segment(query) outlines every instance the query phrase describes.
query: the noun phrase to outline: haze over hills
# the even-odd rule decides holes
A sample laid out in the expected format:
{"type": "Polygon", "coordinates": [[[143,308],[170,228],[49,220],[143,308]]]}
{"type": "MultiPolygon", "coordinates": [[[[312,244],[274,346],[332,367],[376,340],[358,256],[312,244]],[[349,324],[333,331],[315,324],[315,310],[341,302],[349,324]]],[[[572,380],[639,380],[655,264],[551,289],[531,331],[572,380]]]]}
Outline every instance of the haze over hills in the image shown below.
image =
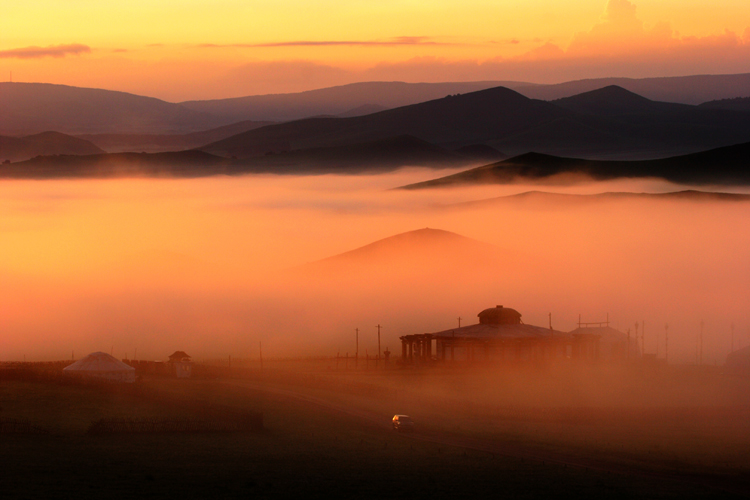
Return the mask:
{"type": "Polygon", "coordinates": [[[6,161],[21,161],[41,155],[87,155],[103,153],[105,152],[90,141],[56,132],[45,132],[37,134],[21,137],[0,136],[0,162],[6,161]]]}
{"type": "Polygon", "coordinates": [[[224,120],[211,115],[157,99],[116,91],[38,83],[0,82],[0,133],[8,135],[25,135],[51,130],[69,134],[132,133],[183,133],[197,131],[228,124],[235,120],[224,120]]]}
{"type": "Polygon", "coordinates": [[[439,83],[366,82],[295,93],[252,96],[224,99],[176,103],[115,91],[38,83],[0,83],[0,104],[4,110],[0,120],[0,134],[19,136],[51,130],[72,134],[181,134],[205,130],[242,121],[285,121],[325,115],[350,117],[427,101],[455,94],[460,94],[500,86],[511,88],[530,98],[549,100],[563,98],[615,84],[652,100],[697,104],[715,100],[750,96],[750,74],[735,75],[713,75],[641,79],[613,78],[582,80],[552,85],[497,81],[439,83]]]}
{"type": "Polygon", "coordinates": [[[221,116],[228,116],[237,120],[244,119],[283,121],[321,115],[353,116],[346,111],[360,106],[393,108],[440,98],[450,94],[473,92],[499,86],[510,88],[530,98],[545,100],[554,100],[613,85],[617,85],[652,100],[689,104],[697,104],[718,99],[750,96],[750,74],[731,75],[698,75],[692,76],[636,79],[632,78],[606,78],[579,80],[557,84],[538,84],[526,82],[500,81],[439,83],[363,82],[297,93],[250,96],[227,99],[182,102],[187,107],[221,116]]]}
{"type": "Polygon", "coordinates": [[[450,94],[470,92],[505,85],[513,82],[487,81],[482,82],[428,83],[380,82],[356,83],[296,93],[261,95],[225,99],[181,102],[181,105],[190,109],[237,121],[243,119],[278,121],[286,121],[322,115],[352,116],[361,114],[357,109],[371,110],[395,108],[444,97],[450,94]]]}
{"type": "Polygon", "coordinates": [[[202,147],[204,151],[226,156],[249,157],[264,154],[269,147],[281,151],[323,146],[341,145],[390,137],[394,135],[412,135],[420,139],[449,148],[478,143],[486,143],[500,136],[509,135],[515,131],[563,117],[569,114],[566,110],[545,102],[531,100],[511,90],[501,87],[454,96],[388,110],[369,115],[349,118],[315,118],[284,123],[252,131],[202,147]]]}
{"type": "Polygon", "coordinates": [[[186,134],[86,134],[77,136],[95,144],[107,152],[113,153],[124,152],[161,152],[178,151],[196,148],[205,144],[216,141],[250,130],[273,124],[274,122],[244,121],[212,129],[186,134]]]}
{"type": "Polygon", "coordinates": [[[247,172],[280,173],[356,173],[394,170],[400,167],[411,166],[442,168],[466,166],[479,163],[475,157],[448,150],[412,136],[404,135],[361,143],[302,149],[253,157],[234,162],[237,168],[247,172]]]}
{"type": "Polygon", "coordinates": [[[654,102],[615,86],[611,86],[555,102],[533,100],[507,88],[499,87],[435,100],[353,118],[313,118],[264,127],[204,146],[199,149],[221,156],[252,157],[271,151],[279,152],[316,147],[338,146],[359,142],[377,140],[395,135],[409,135],[451,149],[471,144],[485,144],[510,154],[535,151],[551,154],[580,155],[591,157],[644,158],[684,153],[747,141],[750,137],[750,113],[738,113],[725,110],[704,109],[696,106],[654,102]]]}
{"type": "Polygon", "coordinates": [[[328,279],[335,281],[342,280],[361,279],[364,275],[377,274],[386,279],[410,279],[419,274],[439,274],[452,276],[465,272],[469,269],[498,263],[502,258],[507,257],[498,247],[445,230],[430,228],[424,228],[388,237],[344,253],[306,264],[290,270],[296,277],[303,278],[328,279]]]}
{"type": "Polygon", "coordinates": [[[570,174],[587,176],[599,180],[622,178],[660,178],[673,182],[684,184],[733,184],[746,185],[750,184],[750,172],[747,159],[750,154],[750,142],[681,156],[652,160],[630,161],[609,161],[559,157],[535,153],[530,153],[444,177],[400,187],[403,189],[416,189],[491,184],[507,184],[519,181],[537,181],[560,175],[570,174]]]}
{"type": "Polygon", "coordinates": [[[319,174],[324,173],[355,174],[367,172],[387,172],[406,166],[417,166],[439,168],[468,166],[480,163],[474,155],[466,155],[451,151],[410,136],[398,136],[370,142],[328,147],[305,149],[244,159],[231,159],[210,154],[199,150],[153,153],[124,153],[40,156],[29,160],[5,165],[0,170],[0,178],[48,178],[88,177],[95,178],[124,177],[201,177],[219,175],[237,175],[253,173],[300,174],[319,174]]]}
{"type": "Polygon", "coordinates": [[[0,166],[0,178],[21,179],[88,178],[149,177],[200,177],[232,173],[229,160],[199,151],[183,151],[181,152],[153,153],[117,153],[105,154],[41,156],[28,160],[0,166]]]}
{"type": "Polygon", "coordinates": [[[667,102],[653,101],[617,85],[611,85],[572,96],[555,100],[551,102],[566,109],[586,114],[606,116],[617,116],[635,114],[646,114],[688,112],[695,109],[694,106],[667,102]]]}
{"type": "Polygon", "coordinates": [[[527,205],[534,206],[547,206],[554,210],[567,206],[575,206],[597,204],[604,202],[631,200],[678,200],[694,202],[698,201],[713,202],[750,202],[750,195],[734,193],[694,190],[679,191],[658,193],[632,192],[607,192],[592,194],[580,194],[560,193],[541,191],[531,191],[510,195],[449,205],[450,208],[480,208],[497,205],[518,207],[527,205]]]}
{"type": "Polygon", "coordinates": [[[696,75],[673,77],[641,78],[603,78],[579,80],[549,85],[545,84],[537,85],[511,84],[509,87],[531,98],[553,100],[571,96],[613,85],[616,85],[652,100],[696,105],[713,100],[750,96],[750,73],[743,74],[715,75],[696,75]]]}

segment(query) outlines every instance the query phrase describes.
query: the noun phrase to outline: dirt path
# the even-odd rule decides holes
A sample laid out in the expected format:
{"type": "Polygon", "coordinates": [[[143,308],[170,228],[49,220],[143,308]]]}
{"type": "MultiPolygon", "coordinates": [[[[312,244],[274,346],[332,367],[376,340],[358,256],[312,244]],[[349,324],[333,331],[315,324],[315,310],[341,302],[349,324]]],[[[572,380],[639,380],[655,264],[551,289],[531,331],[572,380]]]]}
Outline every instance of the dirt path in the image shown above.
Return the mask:
{"type": "MultiPolygon", "coordinates": [[[[638,467],[608,461],[595,457],[585,457],[547,450],[539,450],[526,446],[495,441],[482,440],[450,433],[417,432],[399,435],[407,438],[449,446],[474,450],[496,455],[594,470],[602,472],[657,478],[683,482],[750,497],[750,485],[730,483],[724,478],[711,475],[698,476],[694,474],[664,471],[653,471],[638,467]]],[[[384,416],[380,413],[338,404],[319,397],[309,395],[297,390],[259,383],[237,382],[236,384],[250,389],[285,397],[356,418],[381,428],[390,429],[390,415],[384,416]]]]}

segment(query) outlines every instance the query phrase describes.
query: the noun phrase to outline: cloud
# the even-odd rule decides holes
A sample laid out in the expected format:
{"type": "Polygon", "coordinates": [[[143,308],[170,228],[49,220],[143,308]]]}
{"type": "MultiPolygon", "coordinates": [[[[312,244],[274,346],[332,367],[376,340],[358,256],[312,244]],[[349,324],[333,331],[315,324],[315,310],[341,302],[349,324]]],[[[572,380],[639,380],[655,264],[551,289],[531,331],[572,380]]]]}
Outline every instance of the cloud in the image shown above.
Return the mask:
{"type": "Polygon", "coordinates": [[[428,37],[416,36],[402,36],[384,40],[305,40],[251,44],[201,44],[197,47],[204,48],[261,48],[284,47],[307,47],[330,46],[371,46],[380,47],[384,46],[427,45],[457,45],[453,43],[437,42],[428,37]]]}
{"type": "MultiPolygon", "coordinates": [[[[660,58],[667,67],[672,66],[676,60],[693,59],[697,65],[710,66],[710,62],[721,66],[721,62],[737,60],[747,56],[750,49],[750,28],[741,35],[728,30],[723,33],[699,37],[693,36],[681,37],[668,22],[662,21],[648,28],[638,17],[635,4],[627,0],[609,0],[601,21],[593,26],[589,31],[575,34],[562,57],[569,59],[598,57],[613,58],[626,56],[643,58],[644,62],[660,58]]],[[[734,71],[748,71],[748,65],[745,66],[734,71]]]]}
{"type": "MultiPolygon", "coordinates": [[[[382,62],[365,69],[353,69],[307,61],[262,62],[250,63],[228,76],[227,81],[236,81],[235,92],[239,95],[253,92],[291,92],[361,81],[445,81],[448,74],[451,80],[505,80],[550,83],[585,78],[627,76],[636,78],[693,74],[741,73],[750,71],[750,27],[740,34],[729,31],[704,37],[682,37],[665,21],[647,27],[638,17],[636,5],[629,0],[608,0],[600,20],[587,31],[574,34],[567,46],[541,39],[529,40],[510,39],[489,41],[492,45],[528,43],[533,47],[523,53],[512,57],[498,57],[485,60],[451,60],[439,57],[423,56],[397,62],[382,62]]],[[[439,43],[428,37],[398,37],[386,41],[364,42],[284,42],[262,46],[294,46],[335,44],[382,45],[439,43]]]]}
{"type": "Polygon", "coordinates": [[[78,55],[92,52],[89,46],[81,44],[62,44],[60,45],[42,47],[34,46],[0,51],[0,58],[34,59],[47,57],[60,58],[70,55],[78,55]]]}

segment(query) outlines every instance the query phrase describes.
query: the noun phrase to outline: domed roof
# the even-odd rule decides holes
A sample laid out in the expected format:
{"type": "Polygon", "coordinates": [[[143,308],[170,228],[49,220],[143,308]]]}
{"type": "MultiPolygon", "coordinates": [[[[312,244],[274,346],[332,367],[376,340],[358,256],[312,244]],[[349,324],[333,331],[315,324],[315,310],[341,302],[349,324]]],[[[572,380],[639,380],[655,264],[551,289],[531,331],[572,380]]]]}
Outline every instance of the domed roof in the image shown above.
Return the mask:
{"type": "Polygon", "coordinates": [[[94,352],[68,366],[63,369],[64,372],[98,372],[102,373],[123,372],[135,372],[134,368],[113,357],[109,354],[102,352],[94,352]]]}
{"type": "Polygon", "coordinates": [[[501,305],[499,305],[494,308],[489,308],[484,310],[478,314],[480,324],[521,324],[521,314],[513,308],[506,308],[501,305]]]}

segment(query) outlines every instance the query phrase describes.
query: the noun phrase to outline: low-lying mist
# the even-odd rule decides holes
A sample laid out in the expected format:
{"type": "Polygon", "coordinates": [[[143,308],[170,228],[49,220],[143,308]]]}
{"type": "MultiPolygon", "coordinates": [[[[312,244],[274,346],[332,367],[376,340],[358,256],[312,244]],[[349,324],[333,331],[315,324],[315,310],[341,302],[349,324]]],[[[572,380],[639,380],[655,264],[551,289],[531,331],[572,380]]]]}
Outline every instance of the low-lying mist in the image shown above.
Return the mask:
{"type": "Polygon", "coordinates": [[[184,350],[199,360],[229,356],[241,358],[257,357],[258,341],[268,357],[354,354],[354,328],[360,328],[360,354],[377,352],[376,324],[382,325],[382,347],[400,353],[399,335],[435,331],[476,322],[478,311],[500,304],[520,310],[525,323],[547,326],[551,312],[554,329],[572,331],[580,316],[585,323],[608,319],[622,332],[645,320],[645,350],[663,357],[665,324],[669,324],[669,362],[694,362],[703,320],[703,362],[722,364],[730,348],[733,323],[735,348],[750,344],[750,313],[745,305],[750,277],[749,202],[669,200],[634,197],[607,197],[570,202],[541,197],[508,199],[476,204],[464,203],[534,190],[586,194],[616,191],[661,192],[683,189],[660,181],[628,181],[566,185],[519,185],[428,191],[402,191],[389,188],[431,178],[429,171],[408,169],[390,174],[350,176],[245,176],[188,180],[4,181],[0,186],[0,314],[3,319],[0,360],[43,360],[79,357],[97,349],[139,359],[163,359],[175,350],[184,350]],[[309,264],[397,234],[428,227],[453,232],[471,239],[456,245],[440,235],[313,265],[309,264]]]}

